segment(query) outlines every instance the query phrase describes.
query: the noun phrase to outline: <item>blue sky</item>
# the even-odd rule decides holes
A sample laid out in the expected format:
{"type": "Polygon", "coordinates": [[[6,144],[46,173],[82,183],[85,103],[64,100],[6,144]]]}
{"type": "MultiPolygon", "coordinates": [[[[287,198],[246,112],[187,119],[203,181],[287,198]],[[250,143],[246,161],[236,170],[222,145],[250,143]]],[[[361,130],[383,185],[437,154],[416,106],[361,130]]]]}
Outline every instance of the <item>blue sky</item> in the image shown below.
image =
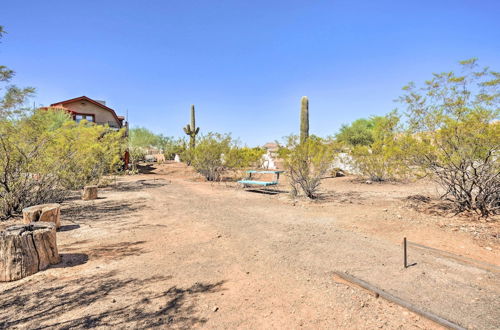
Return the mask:
{"type": "Polygon", "coordinates": [[[322,136],[334,134],[341,125],[362,117],[385,114],[399,105],[393,102],[401,93],[401,87],[409,81],[419,82],[429,78],[431,73],[455,69],[457,61],[477,56],[481,63],[500,71],[500,1],[424,1],[288,1],[234,0],[190,1],[186,0],[102,1],[31,1],[3,0],[0,9],[0,23],[8,32],[0,45],[0,63],[16,70],[15,85],[37,87],[36,104],[44,105],[82,95],[104,100],[122,116],[128,111],[131,126],[142,126],[169,136],[183,136],[182,127],[189,122],[189,104],[195,104],[198,124],[202,131],[230,132],[248,145],[259,145],[299,131],[300,96],[310,96],[310,132],[322,136]]]}

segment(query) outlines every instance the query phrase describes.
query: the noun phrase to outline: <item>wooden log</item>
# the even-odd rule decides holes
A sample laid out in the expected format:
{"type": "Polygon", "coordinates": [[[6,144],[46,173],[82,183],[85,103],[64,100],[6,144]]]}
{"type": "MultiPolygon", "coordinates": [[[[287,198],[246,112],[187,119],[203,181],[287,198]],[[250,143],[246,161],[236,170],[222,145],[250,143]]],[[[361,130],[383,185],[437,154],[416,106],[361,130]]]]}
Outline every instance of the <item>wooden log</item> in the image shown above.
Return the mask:
{"type": "Polygon", "coordinates": [[[85,186],[84,189],[82,199],[85,200],[90,200],[97,199],[98,197],[98,186],[94,185],[95,186],[85,186]]]}
{"type": "Polygon", "coordinates": [[[54,203],[50,204],[44,204],[32,206],[27,208],[23,209],[23,224],[29,224],[32,222],[42,221],[43,222],[51,222],[55,224],[57,230],[61,226],[60,217],[60,208],[61,208],[60,204],[54,203]]]}
{"type": "Polygon", "coordinates": [[[20,279],[45,269],[50,265],[59,263],[61,259],[58,253],[56,238],[56,230],[55,225],[51,222],[34,222],[28,225],[20,225],[8,227],[5,231],[0,232],[0,282],[19,280],[20,279]]]}
{"type": "Polygon", "coordinates": [[[345,281],[349,283],[353,283],[357,287],[359,287],[365,290],[370,291],[378,297],[381,297],[391,302],[401,306],[432,321],[440,325],[450,329],[461,330],[465,330],[465,328],[438,315],[426,310],[420,308],[385,291],[374,286],[369,283],[362,280],[346,273],[334,272],[334,278],[338,277],[345,281]]]}

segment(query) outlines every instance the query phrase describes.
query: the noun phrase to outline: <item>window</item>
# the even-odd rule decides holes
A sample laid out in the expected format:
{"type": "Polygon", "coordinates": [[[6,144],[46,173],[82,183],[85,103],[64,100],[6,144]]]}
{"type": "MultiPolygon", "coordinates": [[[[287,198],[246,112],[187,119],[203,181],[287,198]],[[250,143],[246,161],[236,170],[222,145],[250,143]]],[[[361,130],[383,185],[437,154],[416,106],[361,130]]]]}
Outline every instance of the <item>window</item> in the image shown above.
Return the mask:
{"type": "Polygon", "coordinates": [[[81,122],[80,121],[85,119],[86,120],[90,122],[94,122],[94,117],[93,115],[89,115],[77,114],[74,118],[77,123],[81,122]]]}

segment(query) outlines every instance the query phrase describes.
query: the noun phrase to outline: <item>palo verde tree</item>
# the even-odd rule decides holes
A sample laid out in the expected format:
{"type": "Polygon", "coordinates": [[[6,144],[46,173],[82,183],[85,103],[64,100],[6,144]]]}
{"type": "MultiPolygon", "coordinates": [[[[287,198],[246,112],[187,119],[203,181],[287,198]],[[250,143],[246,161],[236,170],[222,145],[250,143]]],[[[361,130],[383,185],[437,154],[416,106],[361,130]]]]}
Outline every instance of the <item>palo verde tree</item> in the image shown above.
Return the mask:
{"type": "Polygon", "coordinates": [[[350,125],[343,126],[337,135],[337,139],[351,155],[353,162],[353,166],[358,170],[361,175],[374,181],[394,180],[404,178],[409,172],[402,147],[405,140],[400,130],[400,116],[394,111],[384,116],[375,116],[368,119],[359,119],[355,121],[350,125]]]}
{"type": "Polygon", "coordinates": [[[97,184],[102,176],[113,172],[122,166],[121,157],[125,149],[124,138],[124,129],[117,131],[105,126],[96,125],[85,121],[78,123],[72,120],[68,114],[58,109],[37,110],[32,115],[24,115],[14,119],[0,119],[0,218],[8,217],[21,211],[24,207],[43,203],[60,201],[66,194],[69,189],[78,189],[89,183],[97,184]]]}
{"type": "Polygon", "coordinates": [[[487,68],[479,68],[475,59],[460,62],[463,71],[460,75],[453,72],[437,73],[419,89],[413,82],[404,88],[405,93],[399,100],[406,106],[409,123],[409,134],[414,139],[409,149],[413,164],[425,170],[440,184],[444,191],[442,198],[453,202],[458,211],[474,211],[484,217],[500,213],[500,91],[500,73],[487,68]]]}

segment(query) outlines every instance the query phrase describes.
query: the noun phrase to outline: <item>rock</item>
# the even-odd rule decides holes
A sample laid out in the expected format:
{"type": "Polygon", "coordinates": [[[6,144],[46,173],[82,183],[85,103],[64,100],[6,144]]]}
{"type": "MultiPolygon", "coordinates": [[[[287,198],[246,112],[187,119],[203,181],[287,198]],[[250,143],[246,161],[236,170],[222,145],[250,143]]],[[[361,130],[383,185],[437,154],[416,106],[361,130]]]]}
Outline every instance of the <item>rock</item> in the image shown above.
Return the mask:
{"type": "Polygon", "coordinates": [[[492,251],[492,248],[490,247],[485,247],[486,250],[492,251]]]}
{"type": "Polygon", "coordinates": [[[98,197],[98,186],[94,185],[90,186],[85,186],[83,192],[82,199],[85,200],[90,200],[97,199],[98,197]]]}
{"type": "Polygon", "coordinates": [[[61,259],[57,249],[55,224],[48,222],[33,222],[28,225],[20,225],[8,227],[5,231],[0,232],[0,282],[19,280],[20,279],[45,269],[50,265],[59,263],[61,259]]]}
{"type": "Polygon", "coordinates": [[[60,204],[54,203],[52,204],[45,204],[37,205],[25,208],[22,212],[23,214],[23,223],[28,224],[39,221],[44,222],[51,222],[55,224],[56,228],[60,228],[61,224],[60,219],[60,204]]]}
{"type": "Polygon", "coordinates": [[[219,309],[220,308],[216,306],[213,308],[213,312],[217,312],[219,309]]]}

